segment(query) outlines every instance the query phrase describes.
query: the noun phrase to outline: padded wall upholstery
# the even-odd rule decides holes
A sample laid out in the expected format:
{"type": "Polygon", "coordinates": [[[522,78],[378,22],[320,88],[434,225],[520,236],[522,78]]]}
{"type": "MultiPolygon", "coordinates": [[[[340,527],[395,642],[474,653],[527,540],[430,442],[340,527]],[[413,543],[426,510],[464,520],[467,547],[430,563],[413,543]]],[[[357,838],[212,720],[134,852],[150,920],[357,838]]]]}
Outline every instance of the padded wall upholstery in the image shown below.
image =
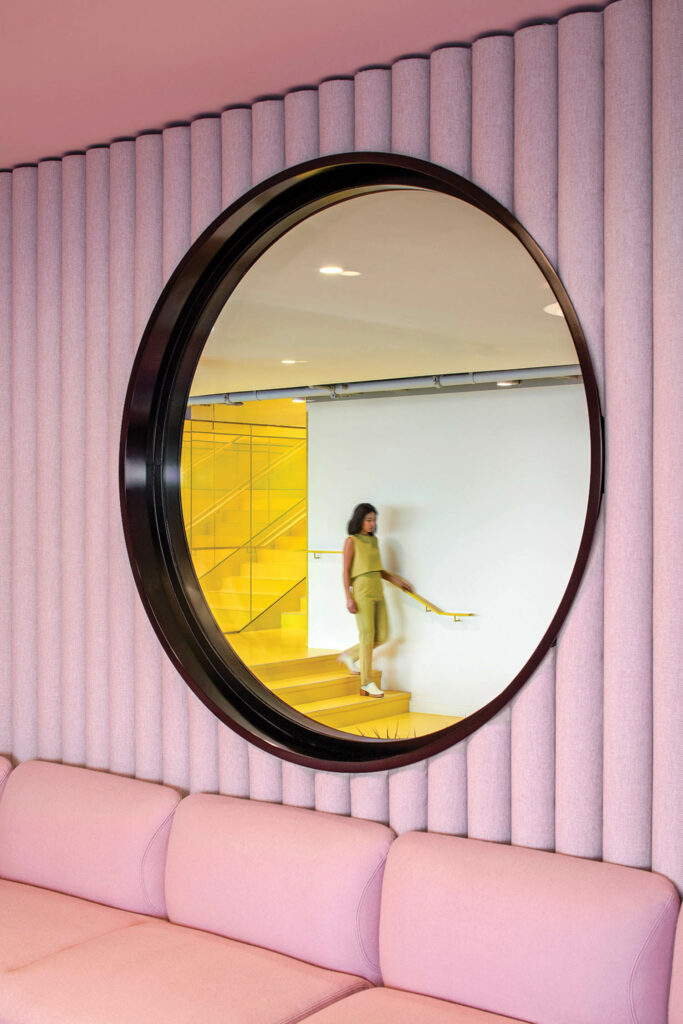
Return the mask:
{"type": "MultiPolygon", "coordinates": [[[[619,0],[604,11],[569,14],[557,24],[537,25],[376,69],[145,136],[0,175],[0,335],[0,403],[12,412],[11,486],[0,488],[0,563],[13,569],[0,577],[0,670],[0,750],[21,760],[39,756],[204,790],[293,804],[388,822],[398,831],[426,828],[655,868],[683,883],[680,666],[683,599],[679,385],[682,375],[677,172],[680,167],[681,11],[677,0],[619,0]],[[311,771],[278,761],[216,723],[163,657],[133,588],[118,512],[117,449],[123,399],[134,351],[159,289],[193,238],[228,203],[253,183],[303,158],[351,148],[393,150],[433,159],[472,179],[511,207],[555,262],[581,317],[597,371],[607,420],[608,493],[587,574],[560,640],[513,705],[469,740],[431,761],[389,774],[352,777],[311,771]]],[[[451,39],[458,38],[457,4],[451,39]]]]}
{"type": "Polygon", "coordinates": [[[174,812],[180,798],[177,792],[167,787],[63,765],[32,761],[20,764],[10,775],[0,802],[0,874],[2,878],[45,888],[142,914],[165,916],[164,880],[168,839],[174,812]]]}

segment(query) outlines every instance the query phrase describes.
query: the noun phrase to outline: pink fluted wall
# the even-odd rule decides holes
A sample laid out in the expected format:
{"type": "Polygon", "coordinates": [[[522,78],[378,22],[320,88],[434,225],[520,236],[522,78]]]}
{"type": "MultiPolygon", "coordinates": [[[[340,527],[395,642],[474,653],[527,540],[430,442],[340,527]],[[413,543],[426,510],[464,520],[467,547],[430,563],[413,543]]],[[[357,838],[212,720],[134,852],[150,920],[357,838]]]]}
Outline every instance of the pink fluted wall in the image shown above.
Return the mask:
{"type": "Polygon", "coordinates": [[[652,867],[683,883],[680,650],[682,608],[681,366],[680,213],[681,13],[675,0],[619,0],[604,11],[571,14],[559,21],[396,62],[211,117],[0,176],[0,387],[12,444],[0,501],[1,601],[0,750],[20,760],[35,756],[103,768],[196,790],[213,790],[390,822],[397,831],[425,828],[652,867]],[[585,580],[556,646],[511,706],[464,743],[430,761],[391,773],[351,776],[312,771],[285,763],[251,746],[211,718],[163,657],[135,593],[122,536],[118,507],[117,450],[123,398],[135,347],[160,288],[190,243],[218,212],[254,183],[298,161],[353,148],[398,151],[437,161],[471,178],[513,209],[559,269],[587,333],[607,419],[607,497],[585,580]]]}

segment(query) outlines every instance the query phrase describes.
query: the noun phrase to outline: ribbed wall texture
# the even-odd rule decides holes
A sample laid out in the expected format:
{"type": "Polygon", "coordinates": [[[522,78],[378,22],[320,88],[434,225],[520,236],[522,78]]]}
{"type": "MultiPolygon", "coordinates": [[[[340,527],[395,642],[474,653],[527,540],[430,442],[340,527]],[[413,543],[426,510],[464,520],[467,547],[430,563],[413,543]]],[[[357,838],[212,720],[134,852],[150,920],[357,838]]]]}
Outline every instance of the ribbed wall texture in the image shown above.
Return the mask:
{"type": "Polygon", "coordinates": [[[603,12],[572,13],[560,21],[400,60],[392,67],[369,70],[182,126],[0,175],[0,387],[12,443],[0,496],[0,581],[0,751],[20,760],[36,756],[165,781],[189,790],[218,791],[390,822],[396,830],[426,829],[551,849],[659,870],[683,885],[680,665],[683,603],[680,381],[683,377],[680,208],[681,120],[681,13],[677,0],[620,0],[603,12]],[[194,237],[251,184],[301,160],[354,148],[397,151],[434,160],[474,180],[511,208],[543,246],[568,288],[586,332],[597,372],[607,424],[607,495],[588,570],[559,642],[513,704],[467,741],[429,762],[391,773],[356,776],[312,772],[269,757],[219,724],[188,690],[162,654],[135,593],[123,541],[118,504],[117,453],[123,398],[137,342],[161,287],[194,237]]]}

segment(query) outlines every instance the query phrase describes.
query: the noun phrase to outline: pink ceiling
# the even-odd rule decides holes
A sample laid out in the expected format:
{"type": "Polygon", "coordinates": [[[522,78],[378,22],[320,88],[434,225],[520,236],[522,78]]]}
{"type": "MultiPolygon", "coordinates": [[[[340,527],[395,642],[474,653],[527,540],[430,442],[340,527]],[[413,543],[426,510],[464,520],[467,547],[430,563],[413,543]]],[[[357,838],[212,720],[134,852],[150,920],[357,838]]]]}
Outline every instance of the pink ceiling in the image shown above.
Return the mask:
{"type": "Polygon", "coordinates": [[[405,54],[425,53],[447,42],[468,42],[485,33],[512,30],[531,21],[555,19],[570,8],[567,0],[345,0],[339,4],[324,0],[59,0],[3,0],[0,42],[0,94],[3,98],[0,168],[28,163],[197,116],[305,85],[315,85],[324,77],[348,74],[363,66],[385,63],[405,54]]]}

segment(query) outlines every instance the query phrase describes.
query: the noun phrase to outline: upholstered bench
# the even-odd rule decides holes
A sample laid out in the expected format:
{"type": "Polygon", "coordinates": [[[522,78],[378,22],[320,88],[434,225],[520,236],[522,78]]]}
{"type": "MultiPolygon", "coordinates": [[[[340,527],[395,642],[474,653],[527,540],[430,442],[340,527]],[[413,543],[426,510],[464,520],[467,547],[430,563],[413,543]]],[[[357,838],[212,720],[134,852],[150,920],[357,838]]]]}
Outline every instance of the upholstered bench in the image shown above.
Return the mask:
{"type": "Polygon", "coordinates": [[[380,980],[378,964],[378,917],[383,865],[394,834],[383,825],[299,809],[211,795],[192,795],[181,802],[173,789],[87,770],[29,761],[11,772],[0,802],[0,1022],[8,1024],[196,1024],[227,1019],[236,1024],[264,1024],[299,1021],[321,1007],[380,980]]]}
{"type": "Polygon", "coordinates": [[[394,834],[381,824],[289,807],[199,793],[183,800],[170,788],[92,771],[30,761],[9,772],[9,762],[0,757],[0,1024],[202,1024],[224,1020],[234,1024],[409,1024],[666,1024],[672,962],[669,1024],[683,1021],[683,923],[673,952],[679,897],[668,879],[648,872],[523,848],[424,833],[394,834]]]}

